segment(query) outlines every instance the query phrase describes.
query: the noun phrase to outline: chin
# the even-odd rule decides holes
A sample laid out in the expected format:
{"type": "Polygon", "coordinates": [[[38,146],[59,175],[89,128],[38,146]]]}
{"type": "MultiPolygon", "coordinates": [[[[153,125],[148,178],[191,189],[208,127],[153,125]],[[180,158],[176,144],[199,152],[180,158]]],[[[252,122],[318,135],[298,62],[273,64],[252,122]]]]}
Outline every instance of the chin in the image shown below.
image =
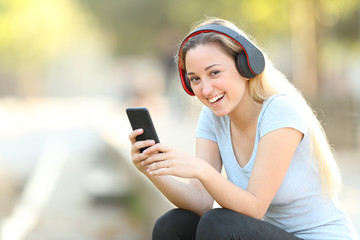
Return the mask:
{"type": "Polygon", "coordinates": [[[211,108],[210,108],[215,115],[219,117],[222,117],[228,115],[228,112],[223,110],[215,110],[211,108]]]}

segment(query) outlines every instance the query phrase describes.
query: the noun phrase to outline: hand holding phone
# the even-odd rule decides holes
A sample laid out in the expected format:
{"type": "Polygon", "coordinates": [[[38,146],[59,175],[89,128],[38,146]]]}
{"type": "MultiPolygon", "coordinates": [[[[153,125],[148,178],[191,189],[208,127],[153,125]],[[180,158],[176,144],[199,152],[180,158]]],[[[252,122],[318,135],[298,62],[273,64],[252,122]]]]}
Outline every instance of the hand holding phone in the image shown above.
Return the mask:
{"type": "MultiPolygon", "coordinates": [[[[144,130],[143,134],[139,135],[136,137],[136,141],[154,140],[156,144],[157,143],[161,142],[159,140],[153,123],[149,112],[147,108],[127,108],[126,111],[129,120],[133,130],[140,129],[140,128],[144,130]]],[[[142,148],[139,152],[143,152],[146,148],[142,148]]]]}

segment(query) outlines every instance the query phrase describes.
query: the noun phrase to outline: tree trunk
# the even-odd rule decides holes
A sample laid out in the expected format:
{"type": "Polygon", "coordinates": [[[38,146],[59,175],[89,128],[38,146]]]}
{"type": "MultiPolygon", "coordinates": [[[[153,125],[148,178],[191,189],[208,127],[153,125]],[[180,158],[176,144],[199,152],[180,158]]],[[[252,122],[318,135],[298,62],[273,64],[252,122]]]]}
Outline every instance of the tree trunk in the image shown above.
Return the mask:
{"type": "Polygon", "coordinates": [[[314,14],[314,4],[313,0],[293,0],[290,6],[290,18],[292,46],[293,60],[292,68],[293,76],[293,80],[296,87],[301,90],[305,97],[309,100],[316,100],[318,91],[317,53],[316,44],[316,26],[314,14]]]}

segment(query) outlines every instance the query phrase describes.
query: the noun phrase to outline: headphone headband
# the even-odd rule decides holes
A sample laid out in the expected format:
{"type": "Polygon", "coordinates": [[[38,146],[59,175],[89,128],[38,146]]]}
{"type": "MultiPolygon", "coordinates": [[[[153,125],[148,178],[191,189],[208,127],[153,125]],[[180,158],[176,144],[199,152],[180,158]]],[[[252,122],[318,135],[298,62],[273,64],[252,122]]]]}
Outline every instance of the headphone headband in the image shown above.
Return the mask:
{"type": "Polygon", "coordinates": [[[254,45],[248,40],[237,32],[230,28],[220,25],[214,24],[210,24],[212,25],[207,25],[201,26],[193,31],[189,34],[185,38],[180,46],[179,51],[179,58],[178,67],[182,85],[185,91],[190,95],[194,96],[194,93],[188,85],[185,72],[180,65],[180,60],[181,56],[180,55],[183,47],[188,40],[192,37],[198,35],[202,33],[213,32],[221,34],[226,36],[233,40],[241,46],[244,50],[246,56],[248,68],[255,76],[263,72],[265,66],[265,62],[264,57],[261,51],[254,45]]]}

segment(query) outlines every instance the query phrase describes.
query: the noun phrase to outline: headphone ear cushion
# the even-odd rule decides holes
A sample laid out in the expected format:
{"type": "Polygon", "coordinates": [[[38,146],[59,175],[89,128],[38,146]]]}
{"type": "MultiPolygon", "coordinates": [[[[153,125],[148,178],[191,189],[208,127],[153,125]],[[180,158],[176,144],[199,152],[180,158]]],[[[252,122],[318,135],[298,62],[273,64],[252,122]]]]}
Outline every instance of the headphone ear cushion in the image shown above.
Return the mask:
{"type": "Polygon", "coordinates": [[[250,70],[247,59],[245,52],[240,52],[236,57],[235,62],[236,60],[236,65],[237,69],[242,76],[246,78],[253,78],[257,75],[250,70]]]}
{"type": "Polygon", "coordinates": [[[184,75],[185,81],[185,85],[187,89],[193,93],[193,91],[191,87],[190,80],[188,78],[186,72],[184,75]]]}

